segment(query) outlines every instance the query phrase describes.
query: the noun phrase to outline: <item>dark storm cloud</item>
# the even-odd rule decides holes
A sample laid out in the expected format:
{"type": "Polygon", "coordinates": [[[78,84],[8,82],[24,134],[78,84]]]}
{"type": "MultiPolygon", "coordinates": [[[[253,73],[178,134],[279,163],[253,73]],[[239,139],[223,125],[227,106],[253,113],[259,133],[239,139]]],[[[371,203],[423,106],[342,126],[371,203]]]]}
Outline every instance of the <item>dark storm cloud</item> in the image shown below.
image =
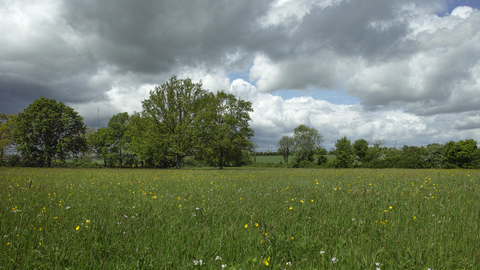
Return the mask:
{"type": "Polygon", "coordinates": [[[170,72],[180,65],[194,65],[199,64],[216,65],[229,53],[234,53],[251,38],[256,18],[266,12],[268,6],[266,1],[253,1],[105,1],[64,1],[64,18],[73,29],[92,37],[91,50],[98,60],[117,67],[122,71],[156,74],[162,72],[170,72]]]}

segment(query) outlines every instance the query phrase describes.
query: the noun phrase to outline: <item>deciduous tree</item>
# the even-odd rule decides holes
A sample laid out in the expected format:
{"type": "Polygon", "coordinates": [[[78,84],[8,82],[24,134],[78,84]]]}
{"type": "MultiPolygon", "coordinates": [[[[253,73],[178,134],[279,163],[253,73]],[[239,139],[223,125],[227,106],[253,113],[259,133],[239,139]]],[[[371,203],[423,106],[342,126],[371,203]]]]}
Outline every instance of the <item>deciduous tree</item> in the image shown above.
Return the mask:
{"type": "Polygon", "coordinates": [[[204,117],[196,128],[203,133],[202,137],[204,142],[201,147],[205,161],[212,165],[217,166],[221,169],[227,164],[241,165],[248,157],[248,153],[253,150],[254,145],[251,140],[254,133],[248,124],[251,119],[249,113],[253,111],[251,102],[245,101],[223,91],[218,91],[216,95],[210,94],[204,98],[207,99],[208,109],[203,113],[204,117]]]}
{"type": "Polygon", "coordinates": [[[16,116],[17,115],[8,115],[1,113],[0,116],[0,164],[3,164],[5,149],[14,143],[13,136],[13,132],[15,124],[16,116]]]}
{"type": "Polygon", "coordinates": [[[49,99],[42,97],[31,104],[18,115],[15,127],[13,134],[19,150],[27,164],[34,166],[43,166],[50,167],[53,159],[58,159],[63,161],[70,155],[76,156],[81,152],[86,151],[86,144],[85,133],[86,127],[83,122],[83,118],[70,107],[61,102],[57,103],[54,99],[49,99]]]}
{"type": "Polygon", "coordinates": [[[294,138],[286,136],[283,136],[280,140],[278,144],[278,152],[282,154],[283,158],[284,158],[285,164],[288,164],[288,156],[291,155],[295,144],[294,139],[294,138]]]}
{"type": "Polygon", "coordinates": [[[323,136],[315,129],[302,124],[294,129],[294,134],[293,138],[295,143],[294,150],[297,161],[313,161],[315,152],[321,147],[323,140],[323,136]]]}
{"type": "Polygon", "coordinates": [[[196,150],[201,142],[196,126],[200,125],[203,120],[200,112],[205,109],[205,99],[203,98],[207,91],[203,89],[201,83],[194,83],[189,79],[178,79],[175,75],[165,83],[150,91],[150,97],[142,102],[143,113],[153,118],[155,122],[163,132],[158,135],[158,140],[164,141],[168,146],[168,155],[174,156],[176,160],[176,167],[181,169],[181,162],[183,157],[194,155],[196,150]]]}

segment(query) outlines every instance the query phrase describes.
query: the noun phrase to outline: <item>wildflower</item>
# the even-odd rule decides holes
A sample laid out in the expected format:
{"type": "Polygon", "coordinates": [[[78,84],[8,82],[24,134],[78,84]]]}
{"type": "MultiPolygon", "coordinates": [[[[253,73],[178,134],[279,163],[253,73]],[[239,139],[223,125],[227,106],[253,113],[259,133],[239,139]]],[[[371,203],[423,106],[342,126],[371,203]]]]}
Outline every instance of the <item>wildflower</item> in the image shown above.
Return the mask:
{"type": "Polygon", "coordinates": [[[394,207],[390,206],[389,209],[392,209],[394,207]]]}
{"type": "Polygon", "coordinates": [[[286,265],[291,267],[292,265],[292,263],[291,262],[287,262],[286,265]]]}
{"type": "Polygon", "coordinates": [[[320,254],[325,254],[325,251],[320,251],[320,254]]]}
{"type": "Polygon", "coordinates": [[[291,239],[294,240],[294,237],[292,235],[291,239]]]}
{"type": "Polygon", "coordinates": [[[258,227],[260,225],[257,223],[255,223],[255,226],[258,227]]]}
{"type": "Polygon", "coordinates": [[[197,210],[201,209],[197,207],[196,210],[197,210]]]}
{"type": "Polygon", "coordinates": [[[226,268],[228,266],[225,264],[223,264],[221,265],[222,269],[226,268]]]}
{"type": "Polygon", "coordinates": [[[54,219],[58,219],[58,215],[57,217],[54,217],[54,219]]]}
{"type": "Polygon", "coordinates": [[[72,207],[68,206],[66,208],[67,210],[71,208],[72,207]]]}
{"type": "Polygon", "coordinates": [[[248,226],[248,224],[245,224],[245,228],[249,227],[248,226]]]}
{"type": "Polygon", "coordinates": [[[334,258],[333,256],[332,261],[334,263],[338,262],[338,260],[335,256],[334,258]]]}
{"type": "Polygon", "coordinates": [[[416,218],[416,216],[414,216],[413,219],[414,221],[416,218]]]}
{"type": "Polygon", "coordinates": [[[76,228],[77,232],[80,228],[80,226],[77,226],[76,228]]]}
{"type": "Polygon", "coordinates": [[[375,263],[376,266],[380,266],[380,263],[378,262],[375,263]]]}
{"type": "Polygon", "coordinates": [[[9,246],[10,244],[10,242],[6,242],[8,243],[5,245],[9,246]]]}
{"type": "Polygon", "coordinates": [[[183,205],[179,205],[179,209],[181,206],[183,205]]]}
{"type": "Polygon", "coordinates": [[[292,207],[288,208],[291,210],[294,208],[292,207]]]}
{"type": "Polygon", "coordinates": [[[221,260],[223,259],[219,256],[216,256],[215,258],[215,262],[217,260],[221,260]]]}
{"type": "Polygon", "coordinates": [[[90,220],[86,220],[86,224],[90,224],[90,220]]]}

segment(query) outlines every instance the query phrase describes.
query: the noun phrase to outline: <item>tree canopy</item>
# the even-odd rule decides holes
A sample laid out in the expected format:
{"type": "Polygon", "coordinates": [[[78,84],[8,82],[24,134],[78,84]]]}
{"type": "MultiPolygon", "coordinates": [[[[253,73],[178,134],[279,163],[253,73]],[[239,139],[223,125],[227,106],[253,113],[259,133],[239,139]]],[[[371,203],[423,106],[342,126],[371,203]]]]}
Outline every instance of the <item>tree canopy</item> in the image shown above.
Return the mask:
{"type": "Polygon", "coordinates": [[[321,147],[323,140],[323,136],[315,129],[302,124],[295,128],[293,137],[294,143],[294,148],[295,156],[298,161],[313,161],[315,152],[321,147]]]}
{"type": "Polygon", "coordinates": [[[284,136],[279,140],[278,147],[278,152],[281,153],[284,159],[285,164],[288,164],[288,156],[293,153],[292,152],[295,144],[294,138],[286,136],[284,136]]]}
{"type": "Polygon", "coordinates": [[[13,132],[15,124],[16,119],[16,115],[8,115],[1,113],[0,116],[0,164],[3,164],[4,154],[6,148],[14,143],[13,136],[13,132]]]}
{"type": "Polygon", "coordinates": [[[189,79],[179,79],[174,75],[170,80],[150,91],[150,97],[142,102],[143,113],[153,118],[161,131],[158,135],[159,139],[168,145],[168,155],[175,156],[177,168],[181,168],[181,162],[184,157],[194,155],[201,141],[198,133],[196,127],[202,124],[202,112],[206,106],[204,97],[208,92],[202,88],[202,83],[194,83],[189,79]]]}
{"type": "Polygon", "coordinates": [[[27,165],[34,166],[41,166],[50,167],[54,158],[63,161],[69,156],[74,156],[86,150],[86,144],[85,133],[86,127],[83,122],[83,118],[70,107],[61,102],[57,103],[55,100],[42,97],[31,104],[20,113],[18,115],[13,134],[15,141],[18,145],[17,149],[20,151],[27,165]]]}

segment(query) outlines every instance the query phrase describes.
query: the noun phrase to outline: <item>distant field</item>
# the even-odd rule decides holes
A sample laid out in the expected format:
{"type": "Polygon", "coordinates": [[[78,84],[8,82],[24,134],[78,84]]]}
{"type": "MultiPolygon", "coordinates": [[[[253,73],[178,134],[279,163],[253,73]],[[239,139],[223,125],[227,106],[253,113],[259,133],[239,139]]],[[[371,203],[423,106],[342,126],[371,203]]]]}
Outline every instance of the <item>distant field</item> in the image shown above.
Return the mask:
{"type": "Polygon", "coordinates": [[[0,168],[0,269],[268,269],[479,269],[480,202],[478,198],[480,170],[415,170],[393,169],[376,170],[360,169],[293,169],[243,168],[180,170],[120,169],[78,169],[0,168]]]}
{"type": "MultiPolygon", "coordinates": [[[[256,158],[256,162],[274,162],[272,163],[284,162],[284,160],[283,156],[257,156],[256,158]]],[[[327,155],[327,159],[330,160],[335,159],[335,155],[327,155]]],[[[288,160],[289,164],[293,159],[294,156],[289,156],[288,160]]]]}

